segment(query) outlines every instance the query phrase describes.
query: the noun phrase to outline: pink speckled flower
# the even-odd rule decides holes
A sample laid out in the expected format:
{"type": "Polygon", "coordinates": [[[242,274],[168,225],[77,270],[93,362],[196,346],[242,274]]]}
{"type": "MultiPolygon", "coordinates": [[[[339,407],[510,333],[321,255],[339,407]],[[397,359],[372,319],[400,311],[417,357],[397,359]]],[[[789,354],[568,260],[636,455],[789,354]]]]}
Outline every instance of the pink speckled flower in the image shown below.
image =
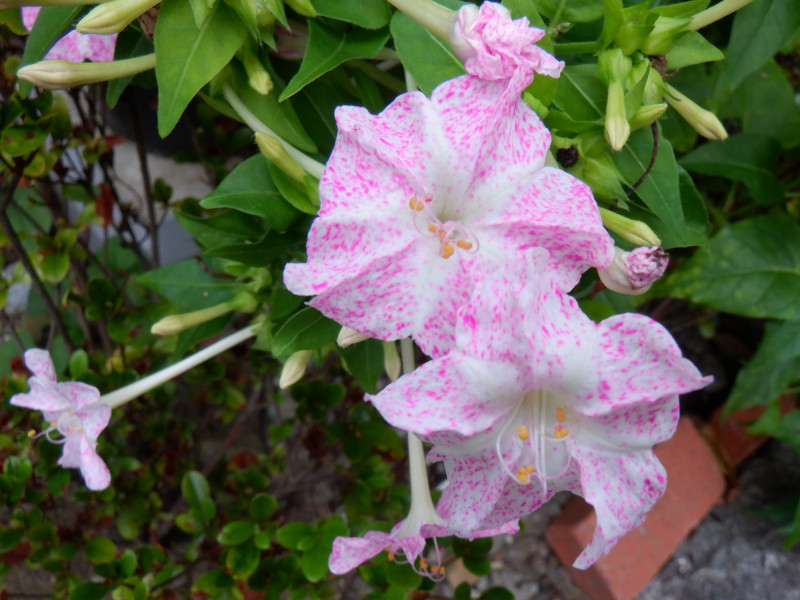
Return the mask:
{"type": "Polygon", "coordinates": [[[510,10],[498,3],[485,1],[480,7],[470,4],[461,7],[457,14],[450,40],[455,53],[464,61],[467,72],[480,78],[489,80],[508,79],[517,76],[527,80],[526,85],[531,81],[534,71],[557,79],[565,64],[535,45],[545,34],[544,30],[531,27],[527,18],[512,20],[510,10]]]}
{"type": "MultiPolygon", "coordinates": [[[[46,59],[58,59],[70,62],[81,62],[88,60],[95,62],[113,61],[117,34],[102,35],[96,34],[81,34],[73,29],[54,44],[45,56],[46,59]]],[[[35,6],[22,7],[22,21],[27,30],[32,30],[41,7],[35,6]]]]}
{"type": "Polygon", "coordinates": [[[520,265],[490,275],[479,284],[471,301],[459,314],[454,351],[421,366],[369,399],[391,424],[413,432],[435,445],[428,459],[444,461],[450,483],[443,496],[453,507],[448,526],[455,534],[467,537],[478,527],[493,527],[529,513],[561,489],[582,495],[596,509],[597,526],[593,540],[574,563],[584,569],[609,550],[620,536],[638,526],[666,488],[665,472],[651,448],[673,435],[678,419],[678,396],[710,383],[682,355],[667,330],[647,317],[630,314],[615,316],[595,325],[546,273],[546,252],[534,249],[523,260],[539,268],[540,278],[526,277],[520,265]]]}
{"type": "Polygon", "coordinates": [[[551,136],[537,115],[519,99],[519,90],[505,81],[486,81],[465,75],[438,86],[429,99],[419,92],[403,94],[377,116],[359,107],[339,107],[335,113],[340,133],[320,183],[321,209],[311,228],[307,244],[308,263],[287,265],[283,279],[291,292],[300,295],[317,295],[309,304],[340,323],[372,337],[389,341],[411,336],[428,355],[439,356],[451,349],[457,309],[468,302],[477,280],[512,259],[519,249],[547,247],[559,287],[569,290],[589,266],[604,267],[613,259],[613,243],[603,226],[589,187],[561,170],[543,166],[551,136]]]}
{"type": "Polygon", "coordinates": [[[79,468],[88,488],[92,490],[103,490],[110,484],[110,474],[103,460],[96,452],[97,438],[108,423],[112,410],[107,404],[97,403],[100,396],[98,389],[82,382],[57,382],[54,366],[48,352],[38,349],[30,349],[24,355],[26,365],[33,374],[29,379],[30,392],[14,395],[10,400],[11,405],[42,411],[45,419],[50,425],[42,433],[52,442],[65,445],[58,464],[68,468],[79,468]],[[56,440],[50,436],[58,432],[62,437],[56,440]]]}

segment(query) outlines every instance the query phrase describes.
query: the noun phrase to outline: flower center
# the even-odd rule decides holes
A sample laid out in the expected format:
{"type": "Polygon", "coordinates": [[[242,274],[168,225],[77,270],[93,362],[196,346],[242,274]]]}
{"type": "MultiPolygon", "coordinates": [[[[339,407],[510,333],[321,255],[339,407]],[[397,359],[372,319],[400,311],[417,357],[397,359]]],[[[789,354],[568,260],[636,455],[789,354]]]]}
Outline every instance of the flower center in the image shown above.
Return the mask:
{"type": "Polygon", "coordinates": [[[397,564],[410,564],[414,572],[435,582],[439,582],[443,580],[445,576],[445,567],[442,563],[441,551],[438,545],[435,536],[432,540],[435,552],[435,559],[434,564],[430,564],[424,557],[420,557],[415,563],[408,560],[403,550],[399,548],[394,550],[389,545],[385,549],[388,560],[397,564]]]}
{"type": "Polygon", "coordinates": [[[495,446],[498,458],[510,477],[523,486],[530,484],[532,477],[536,477],[547,493],[547,481],[562,476],[569,463],[566,445],[576,426],[575,421],[555,395],[545,390],[530,390],[519,399],[508,419],[499,430],[495,446]]]}
{"type": "Polygon", "coordinates": [[[38,433],[33,430],[28,431],[28,438],[35,439],[44,436],[49,441],[56,444],[64,444],[68,436],[77,433],[83,433],[81,418],[71,409],[67,409],[60,412],[55,421],[50,422],[49,427],[38,433]],[[54,432],[63,436],[59,438],[53,437],[54,432]]]}
{"type": "Polygon", "coordinates": [[[423,200],[413,197],[409,200],[409,207],[413,212],[415,228],[423,235],[433,235],[437,237],[439,242],[439,253],[441,257],[447,259],[454,255],[456,251],[471,252],[477,252],[479,244],[474,234],[460,222],[447,220],[443,222],[431,207],[432,197],[426,196],[423,200]]]}

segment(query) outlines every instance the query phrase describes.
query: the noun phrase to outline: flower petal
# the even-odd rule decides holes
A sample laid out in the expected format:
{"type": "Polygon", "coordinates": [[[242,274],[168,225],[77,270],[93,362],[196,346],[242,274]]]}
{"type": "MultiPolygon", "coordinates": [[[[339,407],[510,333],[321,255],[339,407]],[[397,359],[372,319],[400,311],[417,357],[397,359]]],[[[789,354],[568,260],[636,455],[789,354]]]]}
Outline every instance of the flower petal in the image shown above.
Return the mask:
{"type": "Polygon", "coordinates": [[[94,445],[89,441],[85,435],[80,435],[80,470],[83,477],[88,488],[95,491],[104,489],[109,486],[111,479],[110,473],[105,463],[95,450],[94,445]]]}
{"type": "Polygon", "coordinates": [[[373,557],[379,554],[394,541],[390,535],[384,532],[374,531],[368,531],[363,538],[357,537],[338,537],[334,540],[332,551],[329,558],[329,570],[334,574],[340,575],[348,572],[373,557]]]}
{"type": "Polygon", "coordinates": [[[81,440],[84,436],[77,432],[66,437],[63,447],[62,455],[58,461],[58,464],[66,468],[76,468],[80,467],[82,453],[81,440]]]}
{"type": "Polygon", "coordinates": [[[71,407],[70,401],[59,393],[57,385],[43,378],[34,377],[29,378],[30,391],[28,393],[16,394],[9,401],[11,405],[37,410],[57,412],[67,409],[71,407]]]}
{"type": "Polygon", "coordinates": [[[107,425],[111,416],[111,408],[105,404],[97,404],[77,411],[77,415],[81,418],[83,432],[91,442],[96,442],[98,436],[107,425]]]}
{"type": "Polygon", "coordinates": [[[482,236],[482,248],[499,256],[507,256],[513,251],[534,247],[546,248],[551,256],[549,267],[557,277],[560,289],[568,290],[575,286],[581,275],[588,267],[605,268],[614,258],[614,242],[603,227],[597,206],[588,186],[561,170],[546,167],[514,183],[514,187],[506,191],[510,198],[504,213],[481,223],[483,230],[491,228],[491,232],[482,236]]]}
{"type": "Polygon", "coordinates": [[[674,400],[677,395],[700,389],[712,381],[712,377],[703,377],[691,362],[682,357],[680,349],[668,331],[658,323],[642,315],[625,314],[614,316],[601,322],[597,329],[600,336],[600,353],[598,357],[597,371],[601,374],[601,380],[594,392],[579,400],[574,408],[584,414],[594,417],[610,413],[619,414],[627,411],[629,407],[645,402],[674,400]]]}
{"type": "Polygon", "coordinates": [[[597,516],[597,524],[592,541],[577,558],[572,566],[584,570],[609,551],[620,537],[639,526],[644,520],[647,513],[663,494],[666,488],[666,471],[651,450],[624,454],[618,451],[576,446],[572,452],[581,467],[581,487],[572,491],[583,496],[594,508],[597,516]]]}
{"type": "Polygon", "coordinates": [[[62,397],[67,399],[71,407],[77,410],[95,403],[100,397],[99,390],[93,386],[82,382],[63,382],[56,384],[57,390],[62,397]]]}
{"type": "Polygon", "coordinates": [[[57,378],[54,365],[49,353],[45,350],[35,348],[27,350],[24,354],[24,360],[27,368],[32,372],[34,376],[41,378],[46,381],[55,382],[57,378]]]}

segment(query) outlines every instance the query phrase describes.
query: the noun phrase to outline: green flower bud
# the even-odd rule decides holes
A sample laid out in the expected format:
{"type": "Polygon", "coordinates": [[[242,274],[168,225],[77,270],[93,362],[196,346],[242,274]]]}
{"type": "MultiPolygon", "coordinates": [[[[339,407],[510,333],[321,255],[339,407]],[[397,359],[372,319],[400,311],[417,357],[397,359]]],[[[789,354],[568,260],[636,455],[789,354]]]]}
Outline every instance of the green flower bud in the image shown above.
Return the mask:
{"type": "Polygon", "coordinates": [[[395,342],[387,342],[385,341],[382,343],[384,352],[384,369],[391,382],[399,378],[401,371],[401,361],[395,342]]]}
{"type": "Polygon", "coordinates": [[[620,48],[613,48],[599,52],[597,57],[598,63],[598,75],[603,82],[608,85],[613,82],[623,82],[627,79],[632,67],[632,62],[631,58],[625,55],[620,48]]]}
{"type": "Polygon", "coordinates": [[[256,132],[255,139],[259,149],[264,156],[295,181],[304,182],[306,177],[306,172],[286,151],[278,139],[261,132],[256,132]]]}
{"type": "Polygon", "coordinates": [[[251,51],[244,49],[241,53],[241,59],[248,77],[248,82],[251,88],[261,95],[268,95],[273,88],[273,83],[269,74],[257,56],[251,51]]]}
{"type": "Polygon", "coordinates": [[[108,0],[91,11],[77,24],[76,29],[82,33],[107,34],[120,32],[135,19],[160,2],[160,0],[108,0]]]}
{"type": "Polygon", "coordinates": [[[605,137],[610,146],[616,151],[621,150],[629,137],[631,129],[626,117],[625,106],[624,92],[621,80],[616,80],[609,83],[605,122],[605,137]]]}
{"type": "Polygon", "coordinates": [[[352,345],[369,339],[369,336],[368,336],[348,327],[342,327],[337,338],[337,345],[341,348],[346,348],[352,345]]]}
{"type": "Polygon", "coordinates": [[[656,104],[648,104],[640,106],[636,111],[630,121],[630,125],[632,132],[652,124],[666,112],[667,107],[667,103],[660,103],[656,104]]]}
{"type": "Polygon", "coordinates": [[[279,380],[279,389],[285,389],[301,380],[305,374],[307,367],[312,355],[312,351],[308,350],[304,350],[293,353],[286,362],[283,367],[279,380]]]}
{"type": "Polygon", "coordinates": [[[674,109],[701,135],[711,140],[722,140],[727,139],[728,135],[724,127],[718,118],[714,114],[698,105],[693,101],[673,87],[666,83],[666,93],[665,98],[674,109]]]}
{"type": "Polygon", "coordinates": [[[76,63],[60,60],[45,60],[23,67],[17,71],[17,77],[45,89],[63,89],[81,85],[101,82],[136,74],[155,67],[155,54],[149,54],[144,56],[109,62],[92,62],[76,63]]]}
{"type": "Polygon", "coordinates": [[[604,208],[599,208],[603,224],[610,231],[618,235],[630,243],[639,246],[645,246],[649,247],[661,245],[661,241],[648,225],[642,222],[628,218],[604,208]]]}
{"type": "Polygon", "coordinates": [[[690,20],[685,18],[681,19],[659,16],[653,29],[644,41],[641,47],[643,53],[653,56],[666,54],[685,33],[690,20]]]}

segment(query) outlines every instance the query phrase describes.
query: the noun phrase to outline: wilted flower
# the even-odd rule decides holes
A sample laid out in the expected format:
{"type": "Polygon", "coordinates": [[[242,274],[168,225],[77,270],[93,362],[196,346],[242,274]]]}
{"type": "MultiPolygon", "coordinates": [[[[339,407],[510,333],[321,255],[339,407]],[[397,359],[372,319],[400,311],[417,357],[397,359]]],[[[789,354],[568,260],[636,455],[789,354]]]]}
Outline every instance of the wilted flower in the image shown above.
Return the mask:
{"type": "Polygon", "coordinates": [[[653,283],[662,276],[669,262],[669,255],[659,246],[641,247],[629,252],[615,247],[615,260],[605,269],[599,270],[599,277],[606,287],[618,293],[630,295],[639,295],[649,290],[653,283]]]}

